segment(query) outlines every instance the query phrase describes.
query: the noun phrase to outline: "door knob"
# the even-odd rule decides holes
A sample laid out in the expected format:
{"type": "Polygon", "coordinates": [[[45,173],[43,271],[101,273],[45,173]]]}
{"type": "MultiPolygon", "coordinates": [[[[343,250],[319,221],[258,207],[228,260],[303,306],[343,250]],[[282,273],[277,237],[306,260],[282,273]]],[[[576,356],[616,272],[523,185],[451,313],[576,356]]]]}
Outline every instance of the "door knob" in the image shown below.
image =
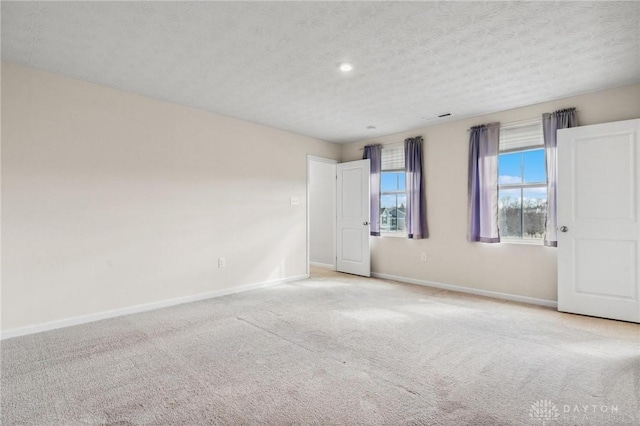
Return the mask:
{"type": "Polygon", "coordinates": [[[363,225],[367,226],[370,224],[368,223],[370,222],[366,221],[362,223],[364,224],[363,225]]]}
{"type": "Polygon", "coordinates": [[[561,232],[566,232],[568,231],[568,227],[566,226],[561,226],[560,229],[561,232]]]}

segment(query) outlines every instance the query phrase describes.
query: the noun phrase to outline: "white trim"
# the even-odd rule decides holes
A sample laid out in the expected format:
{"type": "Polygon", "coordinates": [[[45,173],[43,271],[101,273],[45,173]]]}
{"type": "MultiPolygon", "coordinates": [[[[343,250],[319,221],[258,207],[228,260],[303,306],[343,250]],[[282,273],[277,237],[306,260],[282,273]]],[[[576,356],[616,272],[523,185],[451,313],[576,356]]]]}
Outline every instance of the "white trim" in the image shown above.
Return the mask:
{"type": "Polygon", "coordinates": [[[333,264],[329,264],[314,262],[309,262],[310,266],[316,266],[314,267],[324,268],[328,269],[335,270],[335,266],[333,264]]]}
{"type": "Polygon", "coordinates": [[[500,243],[508,244],[527,245],[540,246],[544,246],[543,239],[531,239],[511,238],[501,238],[500,243]]]}
{"type": "Polygon", "coordinates": [[[131,314],[139,313],[162,308],[224,296],[299,280],[309,278],[309,274],[304,274],[286,278],[267,281],[259,283],[249,284],[231,288],[219,290],[155,302],[111,310],[54,321],[2,331],[0,336],[0,340],[2,340],[62,328],[68,327],[131,314]]]}
{"type": "Polygon", "coordinates": [[[378,278],[425,286],[430,287],[459,292],[494,298],[549,307],[557,309],[557,302],[555,301],[511,294],[473,288],[435,282],[379,273],[373,272],[371,276],[378,278]]]}
{"type": "MultiPolygon", "coordinates": [[[[310,266],[312,263],[310,260],[310,216],[309,212],[310,200],[310,193],[309,189],[310,183],[309,175],[310,165],[311,161],[322,163],[331,164],[337,166],[338,162],[337,160],[316,156],[308,154],[306,164],[306,221],[306,273],[308,277],[310,274],[310,266]]],[[[336,211],[336,201],[334,196],[333,235],[334,236],[332,257],[334,264],[330,267],[334,270],[336,270],[336,225],[337,218],[335,213],[336,211]]],[[[334,190],[334,195],[337,193],[334,190]]],[[[337,173],[336,178],[337,180],[337,173]]]]}
{"type": "Polygon", "coordinates": [[[380,237],[384,237],[401,238],[408,238],[408,236],[407,232],[389,232],[381,231],[380,233],[380,237]]]}
{"type": "Polygon", "coordinates": [[[337,160],[316,156],[308,154],[307,157],[308,160],[326,163],[331,164],[337,164],[338,162],[337,160]]]}

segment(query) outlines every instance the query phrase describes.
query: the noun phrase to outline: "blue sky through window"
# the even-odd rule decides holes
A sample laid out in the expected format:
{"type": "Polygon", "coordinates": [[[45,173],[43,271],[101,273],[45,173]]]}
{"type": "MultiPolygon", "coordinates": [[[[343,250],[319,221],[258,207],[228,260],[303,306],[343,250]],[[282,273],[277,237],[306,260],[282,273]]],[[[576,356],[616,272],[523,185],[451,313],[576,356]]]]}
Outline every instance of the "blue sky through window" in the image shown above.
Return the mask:
{"type": "Polygon", "coordinates": [[[524,179],[525,183],[531,183],[546,182],[546,170],[544,149],[537,150],[529,151],[523,153],[524,175],[524,179]]]}
{"type": "Polygon", "coordinates": [[[381,177],[381,190],[382,194],[381,199],[381,207],[385,207],[390,208],[395,207],[399,207],[406,204],[406,195],[404,192],[406,187],[405,174],[404,172],[382,172],[381,177]],[[389,194],[389,193],[397,192],[394,194],[389,194]]]}
{"type": "Polygon", "coordinates": [[[383,172],[381,178],[381,192],[396,191],[405,191],[405,176],[404,172],[383,172]]]}
{"type": "Polygon", "coordinates": [[[546,177],[544,149],[539,149],[522,152],[509,153],[499,155],[499,184],[542,183],[546,181],[546,177]]]}

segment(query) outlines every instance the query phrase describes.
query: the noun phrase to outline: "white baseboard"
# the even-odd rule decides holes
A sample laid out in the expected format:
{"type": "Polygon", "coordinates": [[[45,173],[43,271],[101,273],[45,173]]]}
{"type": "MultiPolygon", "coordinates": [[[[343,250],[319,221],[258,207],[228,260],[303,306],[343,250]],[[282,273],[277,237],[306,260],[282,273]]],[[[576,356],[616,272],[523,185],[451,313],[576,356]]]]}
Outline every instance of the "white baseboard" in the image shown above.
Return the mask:
{"type": "Polygon", "coordinates": [[[334,266],[333,264],[329,264],[314,262],[309,262],[310,266],[312,266],[329,269],[334,270],[334,266]]]}
{"type": "Polygon", "coordinates": [[[373,272],[372,277],[390,280],[436,288],[453,291],[507,300],[549,307],[557,309],[557,302],[555,301],[535,298],[492,291],[441,283],[398,276],[373,272]]]}
{"type": "Polygon", "coordinates": [[[273,280],[224,289],[166,300],[133,306],[80,316],[12,329],[0,332],[0,340],[2,340],[62,328],[68,327],[120,316],[132,314],[193,302],[224,296],[271,286],[288,282],[309,278],[309,275],[305,274],[286,278],[273,280]]]}

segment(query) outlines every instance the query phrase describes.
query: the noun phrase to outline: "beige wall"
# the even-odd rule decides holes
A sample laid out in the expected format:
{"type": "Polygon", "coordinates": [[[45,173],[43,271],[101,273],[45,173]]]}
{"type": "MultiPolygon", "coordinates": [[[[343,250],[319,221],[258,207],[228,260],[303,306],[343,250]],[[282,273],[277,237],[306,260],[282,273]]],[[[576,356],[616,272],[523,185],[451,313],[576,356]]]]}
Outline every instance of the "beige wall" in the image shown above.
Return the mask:
{"type": "Polygon", "coordinates": [[[2,330],[7,330],[40,323],[283,278],[306,274],[306,155],[339,158],[340,146],[270,128],[18,66],[2,63],[2,330]],[[226,256],[227,267],[218,270],[217,257],[226,256]],[[300,198],[299,206],[290,205],[291,195],[300,198]]]}
{"type": "Polygon", "coordinates": [[[374,272],[410,278],[548,300],[556,300],[557,281],[556,276],[557,265],[556,249],[531,245],[470,243],[466,241],[467,223],[467,194],[468,128],[475,125],[497,121],[505,123],[538,117],[543,113],[566,107],[577,107],[579,124],[587,125],[640,117],[640,84],[574,97],[414,130],[375,139],[343,145],[342,161],[361,159],[360,147],[373,142],[389,143],[402,141],[406,137],[422,135],[425,141],[425,158],[429,239],[416,241],[390,237],[372,238],[372,268],[374,272]],[[427,252],[427,262],[421,262],[420,253],[427,252]]]}

